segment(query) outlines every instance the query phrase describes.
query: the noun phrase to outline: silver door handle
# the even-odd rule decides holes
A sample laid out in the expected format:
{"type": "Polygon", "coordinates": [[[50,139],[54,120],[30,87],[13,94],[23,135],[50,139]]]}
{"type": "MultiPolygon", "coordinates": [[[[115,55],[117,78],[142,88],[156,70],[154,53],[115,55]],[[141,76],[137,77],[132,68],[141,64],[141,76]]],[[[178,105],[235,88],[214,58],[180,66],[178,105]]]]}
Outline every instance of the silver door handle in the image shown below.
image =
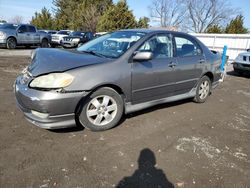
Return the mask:
{"type": "Polygon", "coordinates": [[[170,67],[174,67],[178,64],[171,62],[170,62],[168,66],[170,67]]]}

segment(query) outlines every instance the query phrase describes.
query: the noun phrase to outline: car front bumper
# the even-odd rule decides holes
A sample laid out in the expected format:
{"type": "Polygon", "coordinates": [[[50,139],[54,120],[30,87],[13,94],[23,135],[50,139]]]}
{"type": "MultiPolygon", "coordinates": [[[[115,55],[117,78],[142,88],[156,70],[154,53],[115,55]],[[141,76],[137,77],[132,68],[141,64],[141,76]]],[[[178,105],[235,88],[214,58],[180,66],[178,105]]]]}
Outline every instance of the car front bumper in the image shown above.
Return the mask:
{"type": "Polygon", "coordinates": [[[0,39],[0,46],[6,46],[6,39],[0,39]]]}
{"type": "Polygon", "coordinates": [[[68,41],[61,41],[61,45],[65,47],[76,47],[78,44],[78,42],[68,41]]]}
{"type": "Polygon", "coordinates": [[[239,70],[246,71],[250,71],[250,63],[242,63],[234,62],[233,64],[233,68],[239,70]]]}
{"type": "Polygon", "coordinates": [[[89,93],[83,91],[79,92],[62,93],[55,91],[43,91],[32,89],[25,85],[20,84],[18,77],[14,86],[15,95],[18,106],[24,114],[27,120],[36,125],[42,128],[49,129],[55,129],[72,127],[76,126],[75,117],[75,113],[77,106],[81,99],[89,93]]]}

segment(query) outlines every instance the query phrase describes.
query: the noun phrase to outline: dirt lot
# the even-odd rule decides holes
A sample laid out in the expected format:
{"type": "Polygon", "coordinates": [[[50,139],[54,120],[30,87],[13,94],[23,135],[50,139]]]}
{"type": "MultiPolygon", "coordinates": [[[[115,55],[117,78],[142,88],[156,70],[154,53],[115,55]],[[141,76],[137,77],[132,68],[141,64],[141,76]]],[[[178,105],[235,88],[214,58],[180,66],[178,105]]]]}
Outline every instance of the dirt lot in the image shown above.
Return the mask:
{"type": "Polygon", "coordinates": [[[189,188],[196,187],[200,188],[205,187],[245,188],[250,187],[250,89],[250,76],[240,77],[232,74],[226,77],[226,81],[216,89],[205,104],[196,104],[189,100],[162,105],[129,115],[120,126],[108,131],[95,133],[82,129],[71,129],[56,131],[43,130],[28,123],[16,106],[12,86],[17,73],[28,63],[28,58],[22,57],[0,57],[0,166],[0,188],[6,188],[15,187],[19,188],[28,187],[26,188],[67,187],[75,188],[106,187],[122,187],[182,187],[189,188]]]}

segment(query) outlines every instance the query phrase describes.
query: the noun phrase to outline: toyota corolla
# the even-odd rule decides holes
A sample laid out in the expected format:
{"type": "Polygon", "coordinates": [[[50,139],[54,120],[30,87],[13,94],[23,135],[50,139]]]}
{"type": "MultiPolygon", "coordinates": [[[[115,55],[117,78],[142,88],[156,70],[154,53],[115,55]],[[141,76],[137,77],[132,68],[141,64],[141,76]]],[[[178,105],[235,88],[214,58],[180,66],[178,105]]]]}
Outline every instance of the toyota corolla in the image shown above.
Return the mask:
{"type": "Polygon", "coordinates": [[[150,107],[159,104],[188,98],[192,98],[196,103],[204,103],[210,94],[212,89],[217,85],[220,78],[220,61],[221,57],[217,54],[213,53],[202,43],[194,37],[184,33],[160,30],[134,29],[136,30],[123,30],[110,33],[95,39],[87,43],[73,51],[69,51],[61,49],[37,49],[32,55],[30,64],[17,78],[15,82],[15,94],[17,103],[27,119],[34,124],[40,127],[48,129],[53,129],[71,127],[79,124],[93,131],[100,131],[109,129],[117,125],[124,114],[150,107]]]}

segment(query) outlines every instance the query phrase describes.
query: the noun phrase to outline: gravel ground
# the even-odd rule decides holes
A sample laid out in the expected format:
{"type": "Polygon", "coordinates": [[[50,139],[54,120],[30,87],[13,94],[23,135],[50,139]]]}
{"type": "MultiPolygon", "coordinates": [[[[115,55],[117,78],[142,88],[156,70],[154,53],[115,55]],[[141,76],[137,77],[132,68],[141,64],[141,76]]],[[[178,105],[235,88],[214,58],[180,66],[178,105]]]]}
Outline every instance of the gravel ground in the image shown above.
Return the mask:
{"type": "Polygon", "coordinates": [[[112,187],[178,187],[182,188],[205,187],[218,188],[222,187],[229,188],[246,188],[250,187],[250,90],[250,76],[239,77],[231,73],[226,77],[225,82],[218,87],[204,104],[197,104],[189,100],[166,104],[128,115],[119,126],[111,130],[103,132],[92,132],[82,129],[67,129],[55,131],[44,130],[32,125],[25,120],[22,113],[16,107],[12,86],[19,71],[26,66],[29,59],[22,57],[6,57],[0,56],[0,169],[0,187],[34,188],[59,187],[83,188],[112,187]]]}

